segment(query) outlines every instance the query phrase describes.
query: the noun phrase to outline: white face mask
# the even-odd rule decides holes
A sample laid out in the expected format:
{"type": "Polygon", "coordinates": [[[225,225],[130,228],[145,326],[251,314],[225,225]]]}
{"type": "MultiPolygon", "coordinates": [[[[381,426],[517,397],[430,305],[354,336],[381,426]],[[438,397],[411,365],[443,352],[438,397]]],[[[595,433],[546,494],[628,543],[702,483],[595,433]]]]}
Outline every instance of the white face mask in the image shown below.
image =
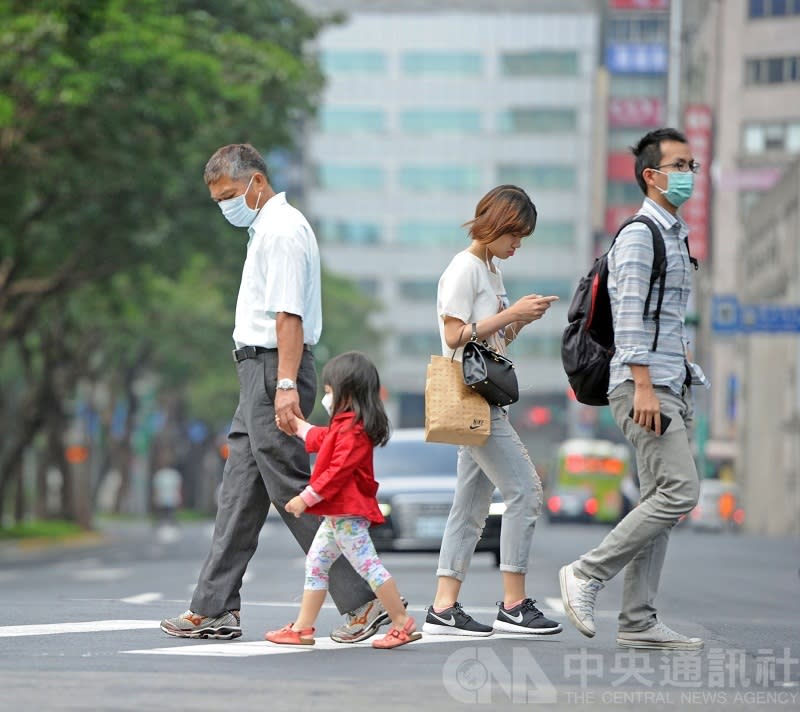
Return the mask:
{"type": "Polygon", "coordinates": [[[233,226],[240,227],[249,227],[255,219],[259,211],[258,207],[260,200],[261,192],[259,192],[255,209],[248,207],[246,200],[246,195],[252,183],[255,174],[253,174],[245,190],[241,195],[225,200],[220,201],[218,204],[224,216],[233,226]]]}
{"type": "Polygon", "coordinates": [[[333,394],[332,392],[327,392],[321,400],[321,403],[324,408],[329,416],[332,415],[333,405],[334,405],[333,394]]]}

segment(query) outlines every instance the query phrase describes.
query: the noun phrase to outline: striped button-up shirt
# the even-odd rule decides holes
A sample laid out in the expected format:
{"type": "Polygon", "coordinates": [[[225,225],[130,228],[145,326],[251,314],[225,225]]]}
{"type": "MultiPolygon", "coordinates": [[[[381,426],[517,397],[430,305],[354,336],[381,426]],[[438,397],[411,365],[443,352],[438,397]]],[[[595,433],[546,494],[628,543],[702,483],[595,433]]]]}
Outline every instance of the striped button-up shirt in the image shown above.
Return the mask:
{"type": "Polygon", "coordinates": [[[687,362],[688,339],[684,323],[691,286],[691,267],[687,245],[688,227],[682,219],[671,214],[647,197],[638,213],[652,219],[661,228],[666,250],[667,267],[658,341],[656,351],[651,351],[655,335],[655,323],[652,316],[658,302],[660,287],[659,280],[655,281],[647,315],[643,316],[654,256],[650,229],[642,223],[632,223],[621,232],[608,256],[608,288],[614,325],[616,350],[611,362],[609,392],[626,380],[632,380],[630,365],[647,365],[653,386],[666,386],[680,396],[686,379],[687,363],[691,371],[692,383],[708,387],[709,382],[698,365],[687,362]]]}

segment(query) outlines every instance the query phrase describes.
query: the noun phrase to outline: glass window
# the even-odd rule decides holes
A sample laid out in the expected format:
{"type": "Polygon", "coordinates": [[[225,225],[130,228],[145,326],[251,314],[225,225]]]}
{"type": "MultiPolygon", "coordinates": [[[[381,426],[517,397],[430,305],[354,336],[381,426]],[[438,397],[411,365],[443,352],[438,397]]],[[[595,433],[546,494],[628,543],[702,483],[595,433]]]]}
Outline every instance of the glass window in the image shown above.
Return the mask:
{"type": "Polygon", "coordinates": [[[786,150],[794,154],[800,153],[800,122],[788,124],[786,136],[786,150]]]}
{"type": "Polygon", "coordinates": [[[608,28],[607,37],[609,42],[630,43],[639,43],[662,42],[666,41],[668,37],[668,21],[666,17],[642,17],[638,18],[626,17],[612,18],[608,22],[608,28]]]}
{"type": "Polygon", "coordinates": [[[570,247],[574,245],[575,241],[575,225],[567,221],[560,222],[556,221],[538,221],[535,230],[531,238],[536,246],[541,246],[545,245],[549,246],[570,247]]]}
{"type": "Polygon", "coordinates": [[[526,76],[572,76],[578,74],[578,53],[574,51],[527,51],[523,52],[508,52],[502,53],[500,59],[501,71],[503,75],[515,77],[526,76]]]}
{"type": "Polygon", "coordinates": [[[511,133],[567,133],[574,132],[577,127],[577,113],[575,109],[544,109],[522,108],[512,108],[499,114],[499,126],[500,130],[511,133]]]}
{"type": "Polygon", "coordinates": [[[787,0],[771,0],[771,14],[774,16],[782,16],[787,14],[787,0]]]}
{"type": "Polygon", "coordinates": [[[468,246],[468,241],[465,230],[459,227],[461,223],[460,219],[455,218],[451,221],[408,221],[400,223],[398,227],[397,238],[398,242],[411,245],[468,246]]]}
{"type": "Polygon", "coordinates": [[[480,111],[467,110],[448,110],[418,109],[403,111],[400,116],[400,125],[403,130],[412,133],[475,133],[480,131],[481,127],[480,111]]]}
{"type": "Polygon", "coordinates": [[[788,56],[746,60],[745,67],[746,83],[751,84],[757,84],[795,82],[800,80],[800,56],[788,56]]]}
{"type": "Polygon", "coordinates": [[[768,0],[749,0],[749,17],[753,18],[758,17],[762,17],[766,14],[766,10],[765,5],[768,0]]]}
{"type": "Polygon", "coordinates": [[[413,280],[409,281],[403,281],[399,282],[398,287],[400,295],[407,300],[428,302],[433,304],[437,301],[438,280],[413,280]]]}
{"type": "Polygon", "coordinates": [[[609,152],[629,152],[631,147],[637,145],[643,134],[643,129],[627,129],[623,130],[615,129],[609,132],[608,142],[609,152]]]}
{"type": "Polygon", "coordinates": [[[480,53],[473,52],[414,51],[404,53],[402,57],[402,68],[404,73],[415,76],[431,74],[436,75],[463,75],[467,76],[478,75],[482,72],[483,59],[480,53]]]}
{"type": "Polygon", "coordinates": [[[358,244],[378,244],[381,240],[381,226],[376,223],[330,219],[318,221],[315,230],[317,236],[321,243],[358,244]]]}
{"type": "Polygon", "coordinates": [[[642,193],[637,183],[633,182],[612,181],[608,181],[607,186],[607,203],[610,205],[635,205],[640,203],[642,199],[642,193]]]}
{"type": "Polygon", "coordinates": [[[642,75],[632,76],[612,75],[609,88],[609,96],[617,98],[662,97],[666,95],[666,78],[662,75],[642,75]]]}
{"type": "Polygon", "coordinates": [[[527,189],[552,190],[573,190],[576,186],[576,170],[574,166],[557,164],[500,164],[497,169],[498,184],[509,183],[519,185],[527,189]]]}
{"type": "Polygon", "coordinates": [[[769,151],[785,151],[793,154],[800,152],[800,121],[787,123],[751,124],[745,126],[743,137],[744,149],[745,153],[753,155],[769,151]]]}
{"type": "Polygon", "coordinates": [[[764,134],[763,129],[759,124],[745,127],[744,136],[744,144],[745,152],[749,154],[757,154],[764,151],[764,134]]]}
{"type": "Polygon", "coordinates": [[[358,190],[381,190],[383,186],[383,171],[380,166],[364,164],[322,164],[317,167],[316,185],[322,189],[347,191],[358,190]]]}
{"type": "Polygon", "coordinates": [[[385,74],[387,66],[387,57],[382,51],[334,50],[326,50],[321,53],[320,60],[323,71],[328,74],[352,74],[356,73],[369,74],[385,74]]]}
{"type": "Polygon", "coordinates": [[[481,184],[481,176],[480,169],[476,166],[454,165],[408,165],[400,167],[399,176],[400,185],[405,189],[413,191],[426,191],[430,190],[451,191],[457,191],[478,190],[481,184]]]}
{"type": "Polygon", "coordinates": [[[336,133],[358,133],[367,132],[377,133],[385,131],[385,116],[383,111],[378,109],[367,109],[347,108],[327,107],[320,110],[318,119],[320,128],[323,132],[336,133]]]}

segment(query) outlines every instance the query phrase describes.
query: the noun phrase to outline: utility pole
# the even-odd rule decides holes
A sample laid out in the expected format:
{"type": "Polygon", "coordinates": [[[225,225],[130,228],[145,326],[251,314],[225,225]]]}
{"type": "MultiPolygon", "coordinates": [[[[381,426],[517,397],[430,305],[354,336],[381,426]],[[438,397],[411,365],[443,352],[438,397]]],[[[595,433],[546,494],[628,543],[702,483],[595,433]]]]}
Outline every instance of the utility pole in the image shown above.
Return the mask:
{"type": "Polygon", "coordinates": [[[682,28],[683,0],[671,0],[670,5],[669,50],[668,83],[667,110],[667,125],[674,128],[680,129],[681,87],[682,36],[682,28]]]}

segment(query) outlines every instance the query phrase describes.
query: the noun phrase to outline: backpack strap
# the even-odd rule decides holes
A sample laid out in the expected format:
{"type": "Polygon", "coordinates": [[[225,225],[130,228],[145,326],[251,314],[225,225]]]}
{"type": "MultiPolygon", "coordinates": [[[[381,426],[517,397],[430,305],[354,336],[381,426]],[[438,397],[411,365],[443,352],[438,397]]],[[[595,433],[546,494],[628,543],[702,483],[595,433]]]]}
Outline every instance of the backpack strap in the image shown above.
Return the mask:
{"type": "Polygon", "coordinates": [[[612,246],[623,229],[632,223],[639,222],[645,224],[651,232],[654,257],[650,276],[648,293],[644,304],[643,316],[646,316],[650,308],[650,303],[654,284],[658,279],[660,287],[656,306],[652,316],[655,326],[655,333],[651,350],[656,352],[660,330],[660,316],[665,288],[667,261],[666,260],[666,250],[662,234],[659,228],[651,218],[638,214],[626,219],[619,229],[612,242],[612,246]]]}

